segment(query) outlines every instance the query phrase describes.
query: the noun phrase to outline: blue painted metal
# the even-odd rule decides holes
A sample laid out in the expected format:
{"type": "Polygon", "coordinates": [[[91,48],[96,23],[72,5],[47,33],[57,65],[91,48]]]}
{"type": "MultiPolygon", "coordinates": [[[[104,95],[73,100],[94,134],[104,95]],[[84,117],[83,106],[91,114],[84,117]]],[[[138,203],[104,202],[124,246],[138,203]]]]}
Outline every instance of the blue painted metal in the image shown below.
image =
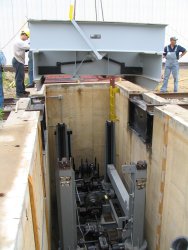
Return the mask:
{"type": "Polygon", "coordinates": [[[69,21],[56,21],[48,20],[44,21],[38,20],[30,20],[29,23],[31,34],[31,49],[34,53],[34,75],[35,79],[40,77],[38,69],[39,66],[56,66],[57,62],[75,62],[72,64],[67,65],[63,64],[60,69],[60,73],[83,75],[83,74],[100,75],[121,75],[120,64],[125,65],[125,67],[139,67],[143,69],[143,74],[129,74],[129,76],[135,75],[134,82],[151,89],[155,87],[161,79],[162,58],[165,36],[165,25],[153,24],[120,23],[104,22],[76,22],[76,27],[69,21]],[[85,60],[89,60],[92,62],[84,63],[85,60]],[[119,62],[119,64],[114,62],[115,61],[119,62]],[[83,63],[76,63],[80,61],[83,63]]]}

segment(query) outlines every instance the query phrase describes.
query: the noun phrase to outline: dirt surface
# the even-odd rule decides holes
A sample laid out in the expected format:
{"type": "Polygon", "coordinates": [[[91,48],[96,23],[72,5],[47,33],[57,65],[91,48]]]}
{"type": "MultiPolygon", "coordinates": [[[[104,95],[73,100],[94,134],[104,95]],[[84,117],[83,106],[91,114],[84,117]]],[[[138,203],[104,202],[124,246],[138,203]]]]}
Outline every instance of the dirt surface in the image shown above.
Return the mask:
{"type": "MultiPolygon", "coordinates": [[[[15,73],[7,71],[8,72],[3,72],[3,81],[4,97],[7,98],[14,98],[16,96],[15,81],[14,76],[15,78],[15,73]]],[[[25,77],[25,86],[29,85],[28,84],[28,75],[26,72],[25,77]]]]}
{"type": "MultiPolygon", "coordinates": [[[[15,97],[15,86],[14,73],[8,71],[3,73],[3,80],[4,92],[5,98],[15,97]]],[[[179,78],[179,92],[188,92],[188,67],[185,66],[180,69],[179,78]]],[[[168,88],[168,92],[173,92],[173,80],[172,75],[169,80],[168,88]]],[[[26,72],[25,77],[25,84],[27,87],[28,81],[28,75],[26,72]]],[[[160,91],[160,89],[162,85],[162,79],[161,82],[155,90],[156,91],[160,91]]]]}
{"type": "MultiPolygon", "coordinates": [[[[179,87],[178,92],[188,92],[188,68],[186,65],[185,67],[181,67],[179,73],[179,87]]],[[[168,92],[173,92],[174,86],[173,82],[173,78],[171,74],[168,85],[168,92]]],[[[162,85],[163,81],[163,80],[162,78],[161,82],[156,89],[158,91],[160,91],[160,89],[162,85]]],[[[162,75],[163,77],[164,71],[163,69],[162,75]]]]}

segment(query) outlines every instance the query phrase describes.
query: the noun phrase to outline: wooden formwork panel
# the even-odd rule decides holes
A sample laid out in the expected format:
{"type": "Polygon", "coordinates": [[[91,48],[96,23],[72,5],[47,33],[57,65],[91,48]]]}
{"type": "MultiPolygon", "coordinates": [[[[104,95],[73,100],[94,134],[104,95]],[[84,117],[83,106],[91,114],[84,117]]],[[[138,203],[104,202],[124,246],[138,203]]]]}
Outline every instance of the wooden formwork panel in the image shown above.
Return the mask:
{"type": "MultiPolygon", "coordinates": [[[[163,178],[164,171],[169,168],[167,159],[164,154],[169,146],[168,132],[168,119],[160,120],[156,115],[154,124],[152,149],[147,147],[137,135],[129,129],[128,124],[129,94],[134,93],[143,93],[144,90],[130,83],[123,82],[116,85],[120,88],[120,93],[116,95],[116,113],[118,120],[115,125],[116,141],[116,165],[120,174],[122,164],[140,160],[146,160],[148,165],[147,176],[146,205],[146,237],[149,245],[149,249],[168,249],[170,241],[165,233],[165,225],[169,223],[168,219],[169,213],[168,203],[164,195],[166,182],[163,178]]],[[[93,90],[87,86],[59,86],[57,89],[50,86],[46,93],[47,97],[47,108],[49,145],[50,163],[51,167],[55,166],[56,162],[55,143],[55,125],[59,122],[65,122],[75,133],[73,140],[73,149],[77,161],[81,155],[86,155],[90,158],[94,157],[94,151],[98,159],[103,159],[104,155],[104,127],[100,126],[108,119],[109,106],[109,102],[103,99],[108,100],[109,91],[103,91],[99,88],[93,90]],[[96,135],[92,139],[92,143],[88,139],[92,135],[96,135]],[[83,132],[83,127],[85,128],[83,132]]],[[[157,104],[164,101],[156,97],[157,104]]],[[[149,95],[150,99],[155,98],[155,95],[149,95]]],[[[182,204],[181,198],[179,202],[175,207],[178,207],[178,204],[182,204]]]]}
{"type": "Polygon", "coordinates": [[[167,105],[155,110],[155,117],[154,126],[157,130],[157,134],[156,138],[162,138],[157,143],[155,155],[155,162],[159,174],[160,172],[159,183],[159,188],[157,188],[160,197],[159,198],[158,215],[157,219],[156,236],[155,249],[169,249],[172,241],[177,237],[183,235],[188,236],[188,192],[187,188],[188,172],[187,166],[188,156],[188,112],[187,110],[175,105],[167,105]],[[159,131],[163,131],[163,135],[160,136],[159,131]]]}
{"type": "MultiPolygon", "coordinates": [[[[155,249],[169,249],[172,240],[181,235],[188,236],[188,198],[187,184],[188,176],[188,172],[186,163],[188,159],[188,111],[175,105],[167,105],[156,108],[154,116],[153,136],[152,147],[149,149],[135,133],[128,128],[128,99],[132,89],[130,85],[122,84],[117,84],[120,88],[120,94],[116,96],[116,113],[118,120],[116,123],[116,164],[120,173],[122,164],[140,160],[146,160],[148,165],[147,172],[146,206],[145,217],[145,227],[146,237],[148,244],[148,249],[152,250],[155,249]]],[[[153,103],[164,105],[166,101],[152,94],[144,93],[153,103]]],[[[138,92],[136,90],[134,85],[134,91],[138,92]]],[[[139,90],[143,93],[145,91],[139,90]]]]}
{"type": "Polygon", "coordinates": [[[33,164],[29,174],[29,179],[28,184],[29,182],[30,201],[34,203],[32,208],[33,224],[33,228],[35,236],[36,237],[38,242],[37,245],[36,249],[44,249],[43,246],[44,245],[48,246],[48,241],[44,243],[44,239],[48,240],[49,236],[48,234],[46,237],[44,235],[49,233],[47,228],[48,228],[45,217],[46,217],[46,209],[47,209],[45,201],[46,199],[46,189],[45,185],[44,168],[41,139],[41,132],[39,126],[36,140],[35,149],[35,155],[33,160],[33,164]],[[30,196],[33,195],[33,197],[30,196]]]}
{"type": "Polygon", "coordinates": [[[51,168],[56,164],[55,139],[55,126],[59,123],[66,123],[68,128],[73,131],[72,138],[72,155],[74,156],[76,165],[79,165],[81,158],[85,159],[87,157],[90,162],[94,161],[95,156],[96,157],[102,169],[104,162],[105,128],[105,122],[109,116],[109,89],[107,84],[95,85],[89,83],[89,84],[70,86],[68,84],[64,85],[50,85],[46,87],[46,102],[47,122],[49,141],[50,164],[51,168]]]}
{"type": "MultiPolygon", "coordinates": [[[[152,169],[152,148],[147,146],[141,139],[137,134],[130,129],[128,124],[129,120],[129,94],[138,94],[143,93],[146,91],[139,86],[136,85],[129,82],[124,82],[116,84],[120,89],[120,93],[116,95],[116,114],[118,119],[115,125],[116,141],[116,165],[118,170],[121,176],[121,165],[132,162],[136,162],[139,160],[145,160],[147,163],[147,175],[146,198],[145,225],[146,238],[149,244],[149,248],[153,242],[153,238],[156,234],[155,229],[153,226],[153,221],[157,215],[157,208],[158,202],[157,198],[156,201],[152,199],[151,190],[157,190],[153,186],[153,182],[151,179],[151,171],[154,171],[156,169],[152,169]]],[[[126,181],[129,182],[129,178],[128,180],[125,175],[123,178],[126,178],[126,181]]],[[[156,97],[151,95],[151,99],[156,97]]],[[[158,182],[157,178],[153,181],[158,182]]],[[[150,249],[155,249],[151,247],[150,249]]]]}
{"type": "MultiPolygon", "coordinates": [[[[49,237],[47,223],[48,218],[45,212],[47,208],[45,201],[44,180],[44,175],[43,171],[44,167],[41,143],[41,135],[39,117],[39,112],[27,112],[18,108],[18,112],[12,112],[5,124],[4,127],[0,129],[0,155],[1,159],[0,170],[0,190],[2,197],[0,197],[0,247],[2,250],[7,249],[32,250],[37,249],[50,249],[49,243],[49,237]],[[32,186],[33,194],[31,198],[30,186],[28,180],[29,175],[32,179],[32,186]],[[38,243],[41,248],[36,248],[36,240],[34,232],[35,230],[38,235],[38,243]],[[33,207],[33,203],[35,206],[36,223],[34,227],[33,207]]],[[[22,107],[23,101],[22,101],[19,106],[22,107]]]]}

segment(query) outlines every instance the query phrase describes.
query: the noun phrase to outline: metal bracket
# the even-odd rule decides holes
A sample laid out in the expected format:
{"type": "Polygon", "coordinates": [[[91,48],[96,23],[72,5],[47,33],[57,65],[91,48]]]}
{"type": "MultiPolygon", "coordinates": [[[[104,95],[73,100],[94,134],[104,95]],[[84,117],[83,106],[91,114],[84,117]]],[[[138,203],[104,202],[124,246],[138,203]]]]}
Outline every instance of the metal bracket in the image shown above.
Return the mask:
{"type": "Polygon", "coordinates": [[[81,36],[88,45],[92,51],[93,51],[95,55],[98,60],[101,60],[103,57],[95,48],[88,38],[87,37],[83,31],[74,19],[71,20],[71,21],[76,30],[78,31],[81,36]]]}
{"type": "MultiPolygon", "coordinates": [[[[130,216],[131,216],[133,220],[132,239],[134,247],[136,247],[139,249],[146,249],[147,244],[144,240],[143,232],[144,228],[144,222],[145,200],[145,191],[146,187],[147,169],[147,165],[145,161],[139,161],[135,164],[133,163],[129,165],[123,165],[122,168],[122,172],[125,174],[132,175],[130,176],[131,180],[131,183],[127,185],[129,185],[129,187],[131,194],[129,194],[131,199],[130,204],[130,216]]],[[[125,248],[129,250],[129,247],[125,248]]]]}
{"type": "Polygon", "coordinates": [[[146,178],[140,178],[136,179],[136,188],[139,190],[146,188],[146,178]]]}
{"type": "Polygon", "coordinates": [[[70,176],[63,176],[61,177],[60,178],[60,182],[61,186],[70,186],[71,178],[70,176]]]}

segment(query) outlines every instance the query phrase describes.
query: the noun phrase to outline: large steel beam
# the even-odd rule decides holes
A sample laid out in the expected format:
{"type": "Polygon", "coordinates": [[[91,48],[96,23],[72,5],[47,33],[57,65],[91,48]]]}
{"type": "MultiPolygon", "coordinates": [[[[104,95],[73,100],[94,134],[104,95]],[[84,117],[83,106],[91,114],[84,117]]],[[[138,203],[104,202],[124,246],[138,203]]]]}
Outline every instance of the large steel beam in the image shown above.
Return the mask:
{"type": "Polygon", "coordinates": [[[56,73],[61,74],[69,74],[78,77],[81,75],[126,75],[127,77],[134,76],[134,82],[153,90],[160,80],[161,76],[162,60],[163,49],[165,40],[165,25],[153,24],[122,23],[102,22],[76,22],[76,27],[69,21],[35,20],[30,20],[29,24],[31,32],[31,49],[34,54],[34,77],[36,80],[40,78],[43,72],[46,74],[56,73]]]}

